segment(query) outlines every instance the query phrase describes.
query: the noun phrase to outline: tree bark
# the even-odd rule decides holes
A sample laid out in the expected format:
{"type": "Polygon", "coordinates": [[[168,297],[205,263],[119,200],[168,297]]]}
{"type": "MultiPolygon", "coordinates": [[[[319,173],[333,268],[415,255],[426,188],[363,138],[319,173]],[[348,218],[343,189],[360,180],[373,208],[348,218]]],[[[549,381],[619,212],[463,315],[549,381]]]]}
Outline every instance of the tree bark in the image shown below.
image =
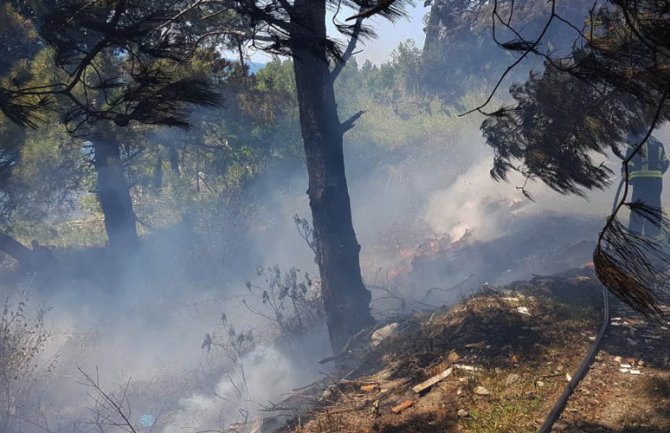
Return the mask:
{"type": "Polygon", "coordinates": [[[168,157],[170,164],[171,170],[174,175],[180,175],[179,160],[179,156],[177,148],[174,143],[165,144],[168,151],[168,157]]]}
{"type": "Polygon", "coordinates": [[[32,265],[33,251],[5,233],[0,233],[0,250],[15,259],[21,264],[26,265],[32,265]]]}
{"type": "Polygon", "coordinates": [[[117,249],[136,248],[139,244],[136,227],[136,223],[129,191],[129,187],[124,174],[123,164],[121,160],[121,150],[118,141],[112,137],[105,137],[94,140],[94,149],[95,155],[94,164],[97,174],[97,195],[104,217],[105,226],[110,247],[117,249]]]}
{"type": "Polygon", "coordinates": [[[151,186],[154,191],[158,191],[162,188],[163,178],[163,161],[162,156],[160,152],[157,152],[156,158],[151,184],[151,186]]]}
{"type": "Polygon", "coordinates": [[[308,193],[314,228],[317,261],[320,273],[323,298],[332,349],[336,352],[340,351],[352,335],[361,329],[374,323],[369,306],[371,297],[362,280],[359,259],[360,246],[357,241],[352,222],[351,208],[345,172],[343,149],[343,128],[339,120],[332,78],[326,54],[326,14],[325,0],[295,0],[295,23],[291,45],[301,124],[309,181],[308,193]]]}

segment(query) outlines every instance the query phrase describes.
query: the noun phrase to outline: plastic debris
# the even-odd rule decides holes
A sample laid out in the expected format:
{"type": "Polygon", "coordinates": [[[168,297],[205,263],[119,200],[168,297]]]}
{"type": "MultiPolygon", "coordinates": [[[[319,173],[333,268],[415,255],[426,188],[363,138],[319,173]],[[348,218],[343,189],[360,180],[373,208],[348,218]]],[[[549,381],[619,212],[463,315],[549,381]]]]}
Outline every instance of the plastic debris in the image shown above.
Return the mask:
{"type": "Polygon", "coordinates": [[[531,314],[528,308],[529,307],[521,306],[519,307],[517,307],[516,311],[521,314],[524,315],[530,316],[531,314]]]}
{"type": "Polygon", "coordinates": [[[372,392],[378,389],[379,388],[377,384],[365,384],[360,387],[361,391],[366,392],[372,392]]]}
{"type": "Polygon", "coordinates": [[[455,368],[461,370],[468,371],[472,371],[472,372],[476,371],[480,371],[481,369],[477,367],[466,365],[459,364],[455,364],[454,367],[455,368]]]}
{"type": "Polygon", "coordinates": [[[154,416],[149,414],[144,414],[139,420],[139,424],[143,427],[151,427],[155,424],[155,420],[156,421],[154,416]]]}
{"type": "Polygon", "coordinates": [[[393,335],[393,334],[399,325],[398,323],[392,323],[385,326],[373,332],[372,337],[371,335],[372,346],[377,346],[384,340],[393,335]]]}

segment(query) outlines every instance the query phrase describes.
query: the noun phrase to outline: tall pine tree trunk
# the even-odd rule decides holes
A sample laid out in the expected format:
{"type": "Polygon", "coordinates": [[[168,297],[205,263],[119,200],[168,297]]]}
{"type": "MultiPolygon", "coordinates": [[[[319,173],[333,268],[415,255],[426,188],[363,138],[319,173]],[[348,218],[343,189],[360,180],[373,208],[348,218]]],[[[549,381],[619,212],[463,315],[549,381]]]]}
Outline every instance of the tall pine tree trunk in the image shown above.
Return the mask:
{"type": "Polygon", "coordinates": [[[94,164],[97,174],[97,195],[104,217],[105,226],[110,246],[115,249],[134,249],[139,245],[136,227],[136,223],[127,181],[125,177],[123,164],[121,158],[121,150],[118,141],[111,136],[95,139],[94,146],[95,157],[94,164]]]}
{"type": "Polygon", "coordinates": [[[346,179],[343,150],[343,129],[339,120],[331,75],[326,55],[325,41],[326,37],[326,6],[324,0],[296,0],[295,6],[300,34],[291,35],[293,42],[291,46],[299,107],[302,133],[309,179],[308,193],[314,228],[317,256],[331,345],[335,352],[341,350],[351,336],[361,329],[373,323],[369,305],[371,297],[362,280],[359,259],[360,248],[353,227],[350,200],[346,179]]]}
{"type": "Polygon", "coordinates": [[[174,175],[180,175],[179,160],[179,156],[177,148],[174,143],[170,143],[166,145],[168,152],[168,157],[170,164],[171,170],[174,175]]]}

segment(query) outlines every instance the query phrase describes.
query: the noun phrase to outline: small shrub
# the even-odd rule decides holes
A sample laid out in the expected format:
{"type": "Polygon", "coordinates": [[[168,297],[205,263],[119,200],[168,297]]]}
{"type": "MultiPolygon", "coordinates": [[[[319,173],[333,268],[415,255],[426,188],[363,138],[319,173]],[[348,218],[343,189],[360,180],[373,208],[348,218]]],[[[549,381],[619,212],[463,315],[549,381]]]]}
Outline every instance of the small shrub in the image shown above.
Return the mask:
{"type": "Polygon", "coordinates": [[[251,311],[267,319],[277,325],[281,337],[294,337],[299,338],[309,334],[312,330],[317,329],[324,319],[324,310],[321,296],[318,288],[319,284],[311,279],[308,273],[303,273],[298,269],[292,266],[287,272],[282,272],[278,265],[266,268],[257,268],[258,276],[264,278],[264,284],[257,285],[248,280],[246,285],[249,292],[260,297],[262,302],[263,310],[256,311],[247,303],[246,298],[243,302],[251,311]]]}
{"type": "Polygon", "coordinates": [[[49,336],[44,326],[44,314],[48,311],[43,309],[38,310],[36,318],[31,319],[26,312],[26,305],[27,299],[24,293],[15,306],[6,299],[0,318],[0,432],[20,431],[24,412],[30,412],[29,402],[26,397],[30,395],[30,388],[35,385],[40,355],[49,336]]]}

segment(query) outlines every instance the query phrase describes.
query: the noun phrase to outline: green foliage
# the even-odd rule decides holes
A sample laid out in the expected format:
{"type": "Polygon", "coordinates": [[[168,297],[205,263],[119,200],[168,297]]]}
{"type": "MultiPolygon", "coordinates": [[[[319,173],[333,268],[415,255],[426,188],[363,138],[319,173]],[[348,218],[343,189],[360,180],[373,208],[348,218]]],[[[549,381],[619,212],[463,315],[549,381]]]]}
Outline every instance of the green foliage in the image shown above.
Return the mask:
{"type": "Polygon", "coordinates": [[[604,153],[623,140],[630,129],[631,123],[641,115],[633,100],[626,101],[621,94],[604,96],[601,90],[568,74],[550,68],[542,75],[532,75],[526,83],[514,86],[509,90],[517,103],[513,109],[502,110],[486,119],[482,125],[482,129],[489,145],[495,149],[494,167],[491,172],[494,179],[505,179],[510,171],[517,170],[530,179],[538,178],[560,193],[583,194],[584,189],[602,188],[607,185],[612,171],[592,159],[594,152],[604,153]],[[520,167],[514,164],[521,160],[520,167]]]}
{"type": "Polygon", "coordinates": [[[31,20],[23,16],[9,3],[4,2],[0,7],[0,76],[6,76],[14,66],[15,62],[25,59],[31,58],[39,44],[37,44],[37,33],[31,20]]]}
{"type": "MultiPolygon", "coordinates": [[[[262,177],[276,170],[299,169],[304,159],[292,62],[276,58],[249,77],[238,63],[223,59],[214,50],[196,51],[188,63],[178,64],[167,62],[160,64],[177,75],[209,74],[225,102],[224,108],[195,110],[189,120],[194,127],[186,132],[136,124],[125,128],[116,128],[115,134],[124,148],[122,155],[141,234],[148,234],[185,222],[198,233],[208,233],[202,240],[203,250],[215,249],[233,251],[241,240],[221,218],[234,219],[238,231],[244,228],[259,205],[246,192],[262,177]]],[[[22,240],[36,239],[46,245],[102,245],[105,241],[102,216],[95,198],[95,179],[90,163],[92,156],[86,141],[69,138],[62,127],[55,126],[54,118],[42,128],[26,133],[6,122],[7,141],[16,151],[4,188],[12,192],[4,197],[14,206],[3,222],[22,240]]],[[[361,110],[366,111],[346,137],[355,155],[380,161],[400,148],[407,157],[426,152],[438,154],[444,151],[446,137],[452,136],[458,124],[453,109],[426,92],[421,85],[421,51],[410,40],[397,47],[390,62],[377,66],[367,62],[361,66],[353,58],[338,77],[336,88],[341,120],[361,110]]],[[[23,67],[28,68],[32,86],[62,79],[51,63],[53,49],[42,49],[23,67]]],[[[100,67],[111,68],[116,66],[101,58],[100,67]]]]}
{"type": "MultiPolygon", "coordinates": [[[[658,120],[662,121],[670,119],[667,103],[670,62],[667,52],[669,45],[665,34],[668,22],[665,2],[649,0],[642,2],[616,2],[615,6],[598,8],[589,21],[589,31],[575,36],[574,48],[567,59],[552,56],[546,61],[544,74],[532,74],[525,83],[511,86],[510,91],[516,105],[493,112],[482,125],[484,134],[496,153],[492,175],[498,179],[505,178],[509,171],[516,170],[530,178],[537,178],[561,193],[583,194],[585,190],[606,187],[612,171],[594,161],[593,153],[605,153],[610,150],[617,156],[623,156],[620,147],[629,134],[643,136],[653,124],[655,110],[661,103],[658,120]]],[[[587,10],[583,4],[581,10],[585,16],[587,10]]]]}
{"type": "Polygon", "coordinates": [[[85,177],[90,174],[85,158],[81,151],[82,143],[74,139],[59,125],[50,125],[37,131],[31,131],[27,133],[25,141],[21,149],[21,159],[14,169],[13,175],[9,183],[9,187],[15,195],[14,201],[17,202],[16,217],[26,221],[38,222],[48,220],[49,214],[55,213],[59,214],[73,208],[76,204],[77,197],[75,192],[80,188],[85,177]]]}

